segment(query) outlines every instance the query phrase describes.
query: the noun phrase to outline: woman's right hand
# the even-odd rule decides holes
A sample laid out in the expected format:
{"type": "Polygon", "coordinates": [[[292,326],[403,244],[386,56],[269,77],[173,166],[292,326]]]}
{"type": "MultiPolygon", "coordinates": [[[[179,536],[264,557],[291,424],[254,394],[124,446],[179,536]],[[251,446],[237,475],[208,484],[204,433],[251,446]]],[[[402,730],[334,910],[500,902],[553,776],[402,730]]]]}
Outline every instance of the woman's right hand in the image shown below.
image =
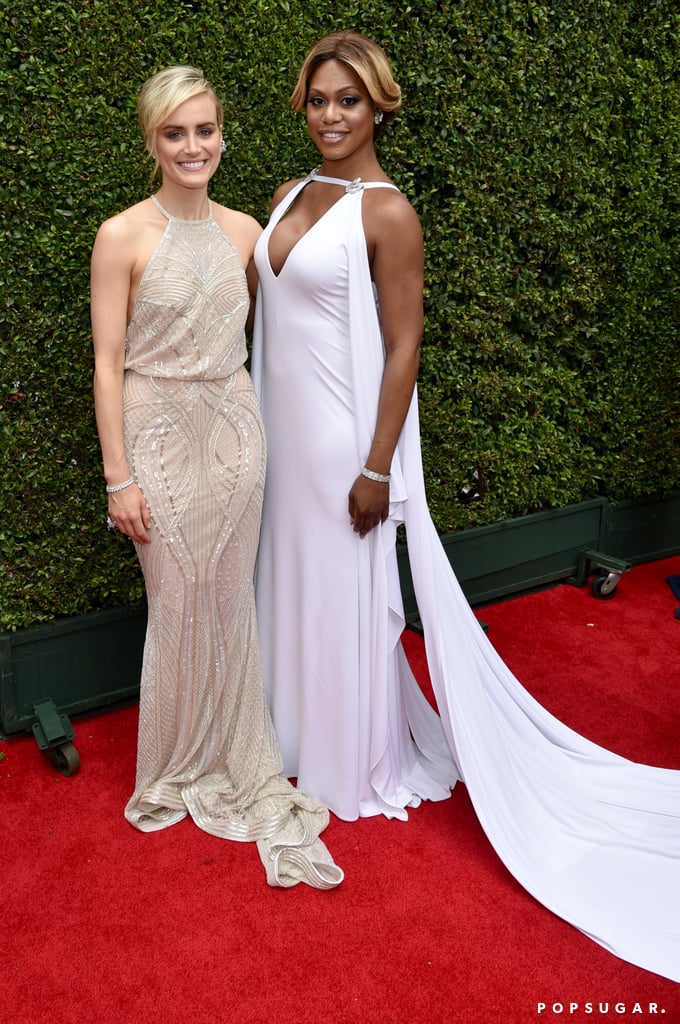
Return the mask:
{"type": "Polygon", "coordinates": [[[118,530],[129,537],[134,541],[141,544],[149,543],[151,539],[148,532],[151,521],[151,514],[145,498],[137,484],[132,484],[120,491],[110,494],[108,503],[109,515],[118,530]]]}
{"type": "Polygon", "coordinates": [[[348,496],[348,509],[353,529],[363,538],[375,527],[386,520],[389,514],[389,484],[385,482],[375,482],[360,474],[354,482],[348,496]]]}

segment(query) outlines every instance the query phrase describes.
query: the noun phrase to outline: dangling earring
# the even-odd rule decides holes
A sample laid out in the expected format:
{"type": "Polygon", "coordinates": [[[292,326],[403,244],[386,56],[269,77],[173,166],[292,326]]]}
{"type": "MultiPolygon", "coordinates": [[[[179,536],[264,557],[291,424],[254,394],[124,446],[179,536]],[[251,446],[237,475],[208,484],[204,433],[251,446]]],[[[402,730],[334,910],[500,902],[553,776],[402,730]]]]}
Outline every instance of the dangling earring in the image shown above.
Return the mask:
{"type": "Polygon", "coordinates": [[[224,139],[222,139],[220,143],[220,153],[224,153],[226,151],[227,147],[226,143],[224,139]]]}
{"type": "Polygon", "coordinates": [[[384,115],[382,110],[378,109],[375,113],[374,118],[374,124],[377,126],[381,124],[383,120],[384,115]]]}

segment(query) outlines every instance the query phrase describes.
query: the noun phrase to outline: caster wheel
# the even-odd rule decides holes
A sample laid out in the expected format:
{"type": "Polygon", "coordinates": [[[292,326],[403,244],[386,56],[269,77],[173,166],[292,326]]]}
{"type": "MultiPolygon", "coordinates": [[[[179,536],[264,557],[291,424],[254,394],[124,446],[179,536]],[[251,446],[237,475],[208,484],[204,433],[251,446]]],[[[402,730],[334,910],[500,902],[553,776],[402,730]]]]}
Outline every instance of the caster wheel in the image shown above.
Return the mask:
{"type": "Polygon", "coordinates": [[[591,587],[593,595],[597,598],[602,600],[611,599],[614,595],[620,577],[615,573],[610,573],[606,575],[596,576],[592,581],[591,587]]]}
{"type": "Polygon", "coordinates": [[[57,747],[50,748],[45,752],[55,769],[65,776],[69,776],[77,772],[80,766],[80,757],[72,742],[66,742],[57,747]]]}

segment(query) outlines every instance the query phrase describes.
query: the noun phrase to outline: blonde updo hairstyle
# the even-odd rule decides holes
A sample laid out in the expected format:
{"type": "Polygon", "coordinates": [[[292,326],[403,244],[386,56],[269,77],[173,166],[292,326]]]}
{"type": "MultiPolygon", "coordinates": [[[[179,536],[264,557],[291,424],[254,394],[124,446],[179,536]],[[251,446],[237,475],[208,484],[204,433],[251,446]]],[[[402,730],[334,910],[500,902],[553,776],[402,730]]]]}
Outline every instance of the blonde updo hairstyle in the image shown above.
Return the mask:
{"type": "Polygon", "coordinates": [[[337,60],[352,69],[362,82],[376,108],[383,112],[383,122],[373,130],[375,135],[393,118],[401,105],[401,91],[393,76],[390,64],[384,51],[377,43],[357,32],[347,31],[329,35],[318,42],[310,51],[304,61],[291,100],[291,105],[296,112],[304,111],[308,100],[309,86],[311,78],[320,65],[329,60],[337,60]]]}
{"type": "Polygon", "coordinates": [[[186,65],[166,67],[155,74],[144,83],[137,98],[137,108],[139,121],[147,150],[155,162],[152,179],[156,176],[159,166],[157,157],[156,136],[159,127],[177,107],[188,100],[204,94],[210,97],[215,103],[217,125],[221,132],[223,123],[223,107],[213,88],[200,69],[186,65]]]}

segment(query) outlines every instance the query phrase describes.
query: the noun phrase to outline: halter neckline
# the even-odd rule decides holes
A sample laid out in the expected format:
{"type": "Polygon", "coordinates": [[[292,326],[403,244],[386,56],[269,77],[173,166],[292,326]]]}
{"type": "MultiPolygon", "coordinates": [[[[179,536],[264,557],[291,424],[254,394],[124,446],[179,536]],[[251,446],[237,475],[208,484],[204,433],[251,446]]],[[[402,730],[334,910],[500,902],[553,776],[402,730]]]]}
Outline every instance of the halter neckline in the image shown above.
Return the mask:
{"type": "Polygon", "coordinates": [[[378,181],[364,182],[359,176],[351,180],[322,175],[318,174],[317,169],[314,169],[308,176],[306,181],[316,180],[325,183],[336,184],[345,187],[346,193],[352,193],[360,191],[366,188],[386,187],[400,191],[397,186],[390,182],[384,181],[378,181]]]}
{"type": "Polygon", "coordinates": [[[208,199],[208,215],[206,218],[195,220],[186,220],[175,216],[169,213],[161,204],[156,195],[150,197],[152,202],[165,217],[169,220],[189,225],[199,225],[207,223],[213,219],[212,214],[212,204],[210,199],[208,199]]]}

